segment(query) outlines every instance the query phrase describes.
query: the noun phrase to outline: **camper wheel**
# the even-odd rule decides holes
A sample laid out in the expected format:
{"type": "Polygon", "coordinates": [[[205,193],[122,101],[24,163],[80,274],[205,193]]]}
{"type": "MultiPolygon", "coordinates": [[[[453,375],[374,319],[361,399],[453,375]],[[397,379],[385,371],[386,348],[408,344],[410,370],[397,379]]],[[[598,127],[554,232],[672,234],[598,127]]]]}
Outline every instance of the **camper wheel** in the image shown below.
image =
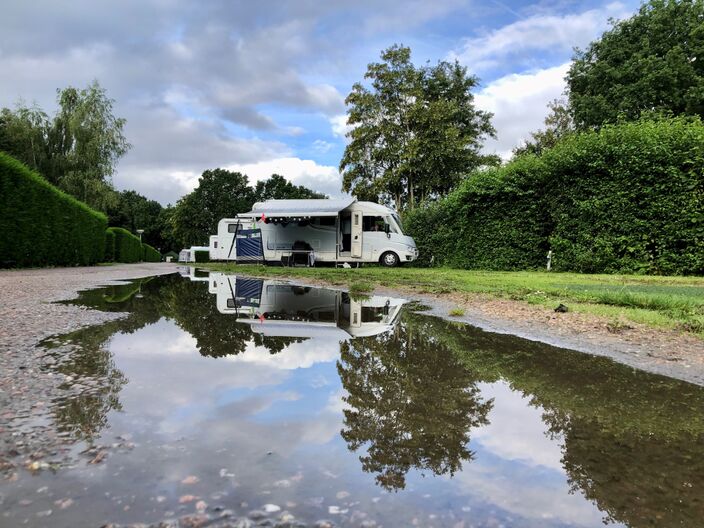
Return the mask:
{"type": "Polygon", "coordinates": [[[396,267],[399,263],[399,257],[393,252],[386,252],[381,255],[380,262],[384,267],[396,267]]]}

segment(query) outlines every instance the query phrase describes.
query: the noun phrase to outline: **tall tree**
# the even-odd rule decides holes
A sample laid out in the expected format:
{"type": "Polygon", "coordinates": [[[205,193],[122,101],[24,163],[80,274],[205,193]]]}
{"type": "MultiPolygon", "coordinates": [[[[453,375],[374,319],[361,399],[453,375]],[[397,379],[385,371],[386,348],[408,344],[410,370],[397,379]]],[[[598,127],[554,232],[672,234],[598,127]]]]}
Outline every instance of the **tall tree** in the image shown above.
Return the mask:
{"type": "Polygon", "coordinates": [[[95,208],[104,211],[117,200],[110,181],[118,161],[131,147],[122,132],[126,121],[113,115],[113,102],[98,82],[94,82],[84,89],[69,87],[57,91],[58,111],[52,120],[37,106],[29,107],[21,101],[13,111],[5,108],[0,112],[0,147],[19,159],[46,178],[51,183],[95,208]]]}
{"type": "Polygon", "coordinates": [[[117,192],[115,203],[109,206],[107,211],[109,226],[122,227],[134,233],[139,229],[144,229],[142,240],[158,249],[165,249],[165,242],[161,232],[164,226],[161,221],[162,205],[132,190],[117,192]]]}
{"type": "Polygon", "coordinates": [[[704,0],[651,0],[641,6],[637,14],[624,21],[612,23],[612,28],[582,51],[578,50],[567,76],[570,105],[577,128],[599,128],[602,124],[616,122],[619,118],[636,119],[645,111],[704,116],[704,0]]]}
{"type": "Polygon", "coordinates": [[[481,165],[496,162],[495,158],[482,155],[480,151],[483,139],[496,134],[490,122],[492,114],[475,109],[472,91],[478,85],[478,79],[467,74],[467,69],[456,62],[439,61],[435,66],[416,67],[411,61],[411,48],[395,45],[381,53],[382,62],[369,64],[365,76],[370,82],[369,87],[356,82],[346,101],[349,108],[347,123],[353,127],[347,136],[351,138],[339,166],[343,176],[343,190],[362,198],[394,203],[397,209],[413,208],[419,200],[440,196],[455,186],[462,177],[481,165]]]}
{"type": "Polygon", "coordinates": [[[303,186],[296,186],[287,181],[283,176],[274,174],[269,179],[257,183],[256,189],[249,185],[247,175],[219,168],[203,172],[198,185],[191,193],[180,199],[170,214],[170,222],[173,228],[172,236],[183,247],[207,244],[211,235],[216,233],[218,222],[223,218],[230,218],[244,212],[250,211],[255,202],[270,199],[322,198],[326,197],[303,186]]]}
{"type": "Polygon", "coordinates": [[[273,174],[269,179],[257,182],[254,192],[256,201],[263,201],[273,199],[315,199],[326,198],[327,195],[313,191],[303,186],[297,186],[293,184],[280,175],[273,174]]]}
{"type": "Polygon", "coordinates": [[[249,184],[247,176],[237,172],[218,168],[204,171],[195,189],[177,202],[172,218],[175,237],[185,246],[198,245],[207,245],[210,235],[216,233],[218,222],[223,218],[233,217],[240,213],[250,210],[255,200],[253,189],[249,184]]]}

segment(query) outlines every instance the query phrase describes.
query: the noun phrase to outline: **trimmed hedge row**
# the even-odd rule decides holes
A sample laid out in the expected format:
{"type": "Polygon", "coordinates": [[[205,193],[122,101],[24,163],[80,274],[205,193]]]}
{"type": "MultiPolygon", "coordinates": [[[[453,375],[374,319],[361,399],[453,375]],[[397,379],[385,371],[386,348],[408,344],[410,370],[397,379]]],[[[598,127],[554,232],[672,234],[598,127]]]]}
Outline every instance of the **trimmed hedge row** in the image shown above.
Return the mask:
{"type": "Polygon", "coordinates": [[[115,259],[115,234],[109,227],[105,234],[105,248],[103,262],[113,262],[115,259]]]}
{"type": "Polygon", "coordinates": [[[7,154],[0,152],[0,267],[15,267],[69,265],[89,265],[99,262],[103,259],[107,221],[105,216],[56,188],[20,162],[7,154]]]}
{"type": "Polygon", "coordinates": [[[131,263],[142,261],[142,245],[138,237],[123,228],[116,227],[112,227],[107,230],[113,233],[115,241],[114,246],[114,262],[131,263]]]}
{"type": "Polygon", "coordinates": [[[142,260],[146,262],[160,262],[162,257],[159,251],[144,242],[142,245],[142,260]]]}
{"type": "Polygon", "coordinates": [[[548,249],[553,251],[553,270],[597,273],[704,274],[704,124],[698,118],[675,118],[655,121],[646,120],[602,128],[599,132],[587,132],[568,137],[540,157],[523,156],[502,167],[472,174],[459,188],[437,203],[409,212],[404,218],[410,235],[414,237],[421,253],[420,265],[427,264],[433,255],[437,264],[463,268],[505,270],[544,268],[548,249]]]}

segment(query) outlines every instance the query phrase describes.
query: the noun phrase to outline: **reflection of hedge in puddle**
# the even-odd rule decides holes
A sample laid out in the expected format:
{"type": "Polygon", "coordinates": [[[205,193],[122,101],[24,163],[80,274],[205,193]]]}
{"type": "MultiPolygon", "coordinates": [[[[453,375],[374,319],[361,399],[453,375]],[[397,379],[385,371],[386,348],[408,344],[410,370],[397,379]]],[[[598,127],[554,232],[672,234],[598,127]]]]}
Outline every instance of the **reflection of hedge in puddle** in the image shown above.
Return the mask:
{"type": "Polygon", "coordinates": [[[580,491],[603,511],[608,520],[632,526],[693,526],[704,517],[704,461],[701,456],[704,451],[704,427],[701,412],[704,407],[704,389],[687,383],[638,371],[605,358],[564,350],[511,336],[492,334],[470,327],[461,327],[436,319],[407,313],[403,319],[418,332],[428,333],[454,352],[454,356],[480,379],[489,382],[501,379],[528,398],[532,404],[543,411],[542,417],[552,435],[564,442],[562,463],[574,491],[580,491]]]}
{"type": "Polygon", "coordinates": [[[472,371],[483,381],[505,380],[514,389],[531,398],[531,403],[544,409],[547,421],[559,430],[568,422],[577,418],[591,421],[617,435],[629,433],[656,434],[662,437],[678,436],[685,433],[698,435],[704,433],[704,389],[681,381],[640,371],[605,358],[562,349],[508,335],[485,332],[469,326],[453,324],[436,318],[406,313],[405,318],[411,321],[419,331],[428,332],[454,352],[461,363],[472,371]]]}

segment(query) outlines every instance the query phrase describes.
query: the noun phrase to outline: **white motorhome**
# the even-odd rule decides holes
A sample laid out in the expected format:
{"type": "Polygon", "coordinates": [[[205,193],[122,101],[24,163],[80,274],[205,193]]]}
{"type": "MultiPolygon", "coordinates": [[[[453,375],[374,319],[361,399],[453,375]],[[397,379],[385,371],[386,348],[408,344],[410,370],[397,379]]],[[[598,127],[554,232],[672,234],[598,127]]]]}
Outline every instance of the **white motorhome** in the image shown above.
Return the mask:
{"type": "Polygon", "coordinates": [[[186,248],[182,249],[179,253],[178,262],[195,262],[195,251],[210,251],[210,248],[207,246],[191,246],[190,248],[186,248]]]}
{"type": "Polygon", "coordinates": [[[357,264],[362,263],[378,263],[391,267],[415,260],[419,254],[413,238],[404,234],[398,214],[390,208],[371,202],[361,202],[353,198],[340,199],[272,200],[256,203],[251,211],[219,222],[218,233],[210,238],[210,255],[212,260],[257,261],[268,263],[301,263],[309,265],[320,262],[357,264]]]}
{"type": "Polygon", "coordinates": [[[388,297],[374,296],[362,299],[355,299],[345,292],[334,290],[293,285],[274,280],[265,280],[218,273],[210,273],[209,293],[216,293],[216,303],[219,313],[235,315],[238,322],[249,324],[254,332],[269,336],[308,337],[325,335],[342,339],[373,336],[391,330],[397,321],[406,300],[388,297]]]}

